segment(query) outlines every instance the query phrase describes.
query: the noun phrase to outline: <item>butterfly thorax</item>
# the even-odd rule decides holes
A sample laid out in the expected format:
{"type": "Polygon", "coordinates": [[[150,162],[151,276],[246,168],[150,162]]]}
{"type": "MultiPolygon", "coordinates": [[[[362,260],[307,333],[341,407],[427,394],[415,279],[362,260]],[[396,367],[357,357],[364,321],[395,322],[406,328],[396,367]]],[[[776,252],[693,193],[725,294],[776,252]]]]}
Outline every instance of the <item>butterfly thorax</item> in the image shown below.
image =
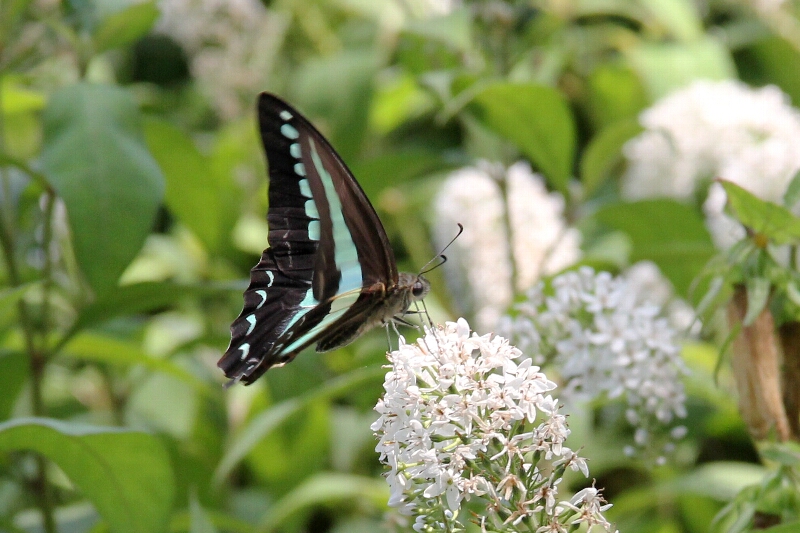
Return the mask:
{"type": "Polygon", "coordinates": [[[358,321],[354,321],[350,327],[344,326],[337,329],[330,335],[318,341],[316,349],[320,352],[329,351],[347,345],[363,334],[377,326],[381,326],[400,318],[407,313],[413,303],[422,299],[427,295],[430,289],[430,282],[420,275],[402,272],[398,276],[398,282],[394,285],[386,286],[380,282],[364,290],[372,293],[381,292],[381,297],[375,298],[376,306],[369,312],[364,314],[367,318],[358,321]]]}

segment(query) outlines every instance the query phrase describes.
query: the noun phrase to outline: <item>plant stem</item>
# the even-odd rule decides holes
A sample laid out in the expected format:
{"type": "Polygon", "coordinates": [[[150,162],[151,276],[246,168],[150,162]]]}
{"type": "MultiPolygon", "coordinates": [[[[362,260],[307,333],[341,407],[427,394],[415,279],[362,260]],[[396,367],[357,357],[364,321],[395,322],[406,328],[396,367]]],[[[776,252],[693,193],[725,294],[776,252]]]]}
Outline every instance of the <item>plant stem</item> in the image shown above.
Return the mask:
{"type": "MultiPolygon", "coordinates": [[[[44,412],[41,386],[44,372],[48,357],[46,353],[36,347],[34,326],[25,300],[22,296],[17,303],[20,326],[22,330],[26,350],[28,354],[31,373],[31,408],[33,416],[42,416],[44,412]]],[[[14,209],[8,175],[4,171],[0,176],[2,182],[4,207],[0,216],[0,247],[6,263],[9,286],[15,288],[22,284],[16,260],[14,236],[14,209]]],[[[51,487],[47,479],[47,464],[44,456],[36,455],[37,470],[34,485],[39,502],[45,533],[57,533],[53,510],[54,506],[51,487]]],[[[0,155],[5,153],[3,112],[0,112],[0,155]]],[[[46,213],[45,224],[51,224],[52,209],[46,213]]],[[[0,108],[1,110],[3,93],[0,89],[0,108]]],[[[2,78],[0,74],[0,87],[2,87],[2,78]]]]}

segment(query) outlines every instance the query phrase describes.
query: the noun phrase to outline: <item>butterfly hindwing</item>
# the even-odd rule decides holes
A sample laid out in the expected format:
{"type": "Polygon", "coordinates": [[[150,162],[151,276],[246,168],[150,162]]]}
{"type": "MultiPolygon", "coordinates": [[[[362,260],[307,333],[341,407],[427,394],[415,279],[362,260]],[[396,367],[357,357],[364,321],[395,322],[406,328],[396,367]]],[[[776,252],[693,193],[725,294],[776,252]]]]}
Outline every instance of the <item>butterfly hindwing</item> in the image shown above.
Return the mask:
{"type": "Polygon", "coordinates": [[[232,343],[218,364],[229,377],[251,383],[271,366],[289,361],[300,351],[314,342],[320,342],[320,349],[333,345],[329,340],[342,336],[335,331],[343,323],[350,331],[358,326],[357,315],[374,307],[384,288],[396,285],[398,276],[394,257],[381,223],[363,191],[343,162],[322,135],[296,110],[275,96],[264,93],[259,98],[258,108],[261,134],[269,165],[269,248],[265,250],[259,263],[251,272],[251,283],[245,292],[243,312],[232,324],[232,343]]]}

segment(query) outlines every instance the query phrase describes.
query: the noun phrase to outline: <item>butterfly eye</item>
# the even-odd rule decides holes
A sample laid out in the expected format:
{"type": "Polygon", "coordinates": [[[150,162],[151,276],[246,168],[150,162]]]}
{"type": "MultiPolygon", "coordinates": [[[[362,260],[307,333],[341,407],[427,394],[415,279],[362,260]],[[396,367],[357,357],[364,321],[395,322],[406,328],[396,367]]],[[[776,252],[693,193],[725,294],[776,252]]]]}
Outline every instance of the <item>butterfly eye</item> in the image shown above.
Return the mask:
{"type": "Polygon", "coordinates": [[[423,283],[421,281],[417,280],[414,284],[412,288],[412,292],[413,296],[417,297],[421,297],[424,293],[425,291],[425,287],[423,283]]]}

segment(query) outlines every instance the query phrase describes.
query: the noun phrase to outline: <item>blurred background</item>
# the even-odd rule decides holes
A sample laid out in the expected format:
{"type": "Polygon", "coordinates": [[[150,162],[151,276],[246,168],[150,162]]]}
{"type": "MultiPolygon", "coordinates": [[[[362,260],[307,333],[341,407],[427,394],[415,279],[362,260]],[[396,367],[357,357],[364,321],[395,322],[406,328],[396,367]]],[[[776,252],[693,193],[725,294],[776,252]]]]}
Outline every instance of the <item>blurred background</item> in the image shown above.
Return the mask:
{"type": "MultiPolygon", "coordinates": [[[[275,92],[305,114],[327,137],[360,182],[381,217],[402,270],[416,272],[465,225],[444,266],[428,274],[434,288],[426,303],[436,323],[464,316],[479,334],[502,330],[506,314],[538,282],[583,265],[624,277],[671,322],[689,372],[684,375],[686,434],[658,458],[623,452],[636,438],[619,401],[607,393],[570,407],[571,447],[589,459],[592,476],[614,506],[607,514],[624,533],[744,531],[755,523],[712,522],[719,512],[769,473],[738,411],[733,376],[720,355],[728,342],[724,314],[694,311],[712,291],[707,265],[746,234],[724,210],[725,194],[711,182],[723,176],[767,201],[780,202],[800,163],[800,6],[792,0],[318,0],[307,2],[288,0],[0,0],[0,246],[0,531],[373,532],[396,527],[370,427],[383,382],[387,338],[380,330],[329,354],[307,351],[286,367],[271,371],[252,386],[226,389],[216,362],[228,344],[230,322],[239,314],[249,272],[266,246],[267,174],[254,112],[259,91],[275,92]]],[[[797,519],[797,496],[774,504],[797,519]]],[[[573,491],[591,484],[576,477],[573,491]]],[[[777,319],[791,320],[794,306],[777,319]]]]}

